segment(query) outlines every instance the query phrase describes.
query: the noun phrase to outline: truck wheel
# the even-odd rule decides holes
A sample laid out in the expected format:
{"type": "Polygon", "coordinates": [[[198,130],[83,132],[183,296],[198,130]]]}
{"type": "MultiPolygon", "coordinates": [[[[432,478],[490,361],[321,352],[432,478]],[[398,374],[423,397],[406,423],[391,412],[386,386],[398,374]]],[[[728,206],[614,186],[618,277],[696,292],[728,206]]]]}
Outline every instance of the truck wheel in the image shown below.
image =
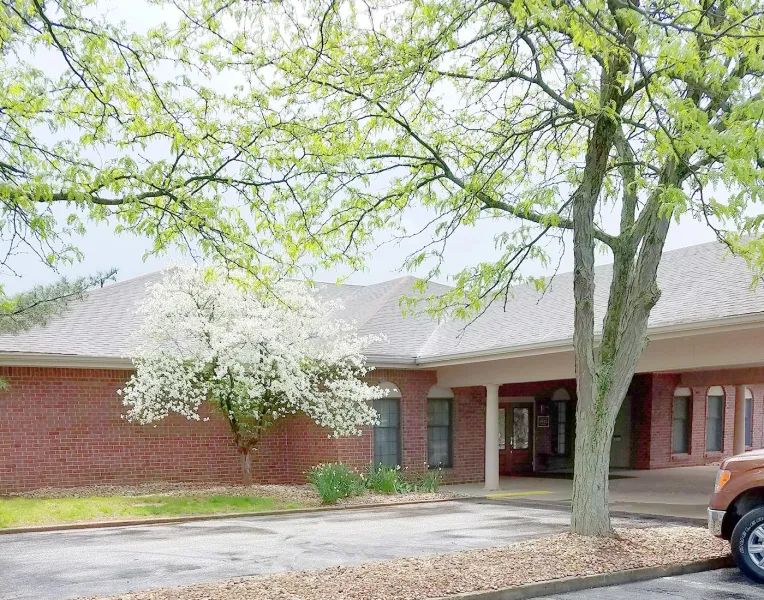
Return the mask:
{"type": "Polygon", "coordinates": [[[764,583],[764,506],[750,511],[743,516],[736,525],[732,533],[730,540],[732,556],[740,570],[746,575],[757,582],[764,583]]]}

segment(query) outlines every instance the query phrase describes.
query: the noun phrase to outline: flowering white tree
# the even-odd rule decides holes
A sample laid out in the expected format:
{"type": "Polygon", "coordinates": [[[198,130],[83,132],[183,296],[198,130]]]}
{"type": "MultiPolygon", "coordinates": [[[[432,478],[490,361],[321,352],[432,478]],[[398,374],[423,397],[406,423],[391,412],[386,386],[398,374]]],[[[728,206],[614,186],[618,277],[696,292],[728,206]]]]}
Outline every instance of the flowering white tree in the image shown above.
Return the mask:
{"type": "Polygon", "coordinates": [[[361,348],[372,340],[358,335],[352,323],[328,317],[335,305],[321,303],[312,290],[296,282],[281,284],[268,297],[222,278],[213,271],[180,266],[168,271],[160,282],[151,287],[146,301],[138,308],[144,319],[139,335],[141,342],[133,358],[137,370],[121,392],[129,420],[143,424],[154,423],[174,412],[192,420],[200,420],[199,409],[205,401],[217,407],[229,425],[248,475],[251,471],[251,454],[265,430],[280,418],[301,412],[337,436],[360,434],[360,427],[375,423],[377,416],[370,401],[385,395],[383,390],[360,379],[369,371],[361,348]]]}

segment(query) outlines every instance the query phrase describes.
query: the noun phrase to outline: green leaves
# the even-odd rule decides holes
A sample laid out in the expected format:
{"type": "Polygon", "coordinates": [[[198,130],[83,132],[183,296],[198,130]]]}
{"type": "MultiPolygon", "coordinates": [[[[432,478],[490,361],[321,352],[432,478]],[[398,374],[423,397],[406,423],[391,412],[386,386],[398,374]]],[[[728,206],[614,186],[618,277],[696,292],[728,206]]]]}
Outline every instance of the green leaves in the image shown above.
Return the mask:
{"type": "MultiPolygon", "coordinates": [[[[16,333],[29,329],[34,326],[46,324],[52,318],[62,313],[71,301],[81,298],[87,290],[97,286],[102,286],[105,282],[114,278],[117,270],[113,269],[93,276],[79,278],[72,280],[62,278],[52,284],[36,286],[27,291],[11,296],[5,295],[0,287],[0,333],[16,333]]],[[[46,258],[50,263],[54,262],[55,257],[51,256],[46,258]]]]}
{"type": "Polygon", "coordinates": [[[746,216],[761,198],[764,151],[763,46],[757,36],[763,21],[756,1],[739,0],[707,12],[690,0],[647,6],[603,2],[414,0],[394,5],[334,0],[268,3],[204,0],[157,1],[168,21],[138,33],[112,22],[100,4],[78,0],[46,5],[16,0],[0,13],[3,142],[0,160],[0,227],[18,243],[30,245],[52,264],[78,257],[69,236],[83,233],[86,220],[114,223],[115,230],[150,237],[152,255],[176,246],[246,271],[261,283],[283,275],[311,275],[315,267],[363,268],[371,258],[370,243],[383,237],[421,239],[404,266],[430,277],[439,276],[454,232],[489,219],[504,223],[496,255],[454,277],[454,298],[431,308],[439,313],[458,303],[464,315],[477,313],[546,261],[561,233],[571,228],[571,196],[582,183],[582,168],[597,120],[616,123],[620,146],[605,144],[607,167],[599,182],[594,237],[608,247],[644,235],[649,214],[709,218],[723,235],[756,229],[746,216]],[[47,206],[63,202],[87,218],[59,224],[47,206]],[[409,214],[428,215],[413,227],[409,214]]]}

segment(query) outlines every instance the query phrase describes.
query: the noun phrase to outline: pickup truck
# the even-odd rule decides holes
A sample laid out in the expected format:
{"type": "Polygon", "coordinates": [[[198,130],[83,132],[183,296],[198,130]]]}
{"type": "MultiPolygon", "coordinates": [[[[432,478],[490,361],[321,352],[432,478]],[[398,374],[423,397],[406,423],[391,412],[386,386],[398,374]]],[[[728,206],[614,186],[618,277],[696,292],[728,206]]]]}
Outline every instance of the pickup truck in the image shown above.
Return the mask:
{"type": "Polygon", "coordinates": [[[738,455],[723,461],[717,474],[714,491],[709,502],[708,513],[708,526],[711,533],[716,536],[730,541],[732,555],[740,570],[755,581],[764,582],[764,450],[757,450],[738,455]]]}

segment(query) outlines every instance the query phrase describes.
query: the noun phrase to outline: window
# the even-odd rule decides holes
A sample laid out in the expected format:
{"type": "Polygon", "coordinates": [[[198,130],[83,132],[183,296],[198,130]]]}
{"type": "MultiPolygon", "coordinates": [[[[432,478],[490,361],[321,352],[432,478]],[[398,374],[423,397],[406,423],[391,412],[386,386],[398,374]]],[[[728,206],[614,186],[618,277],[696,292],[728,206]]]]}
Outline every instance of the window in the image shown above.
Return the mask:
{"type": "Polygon", "coordinates": [[[724,399],[724,390],[719,385],[708,389],[706,409],[706,452],[721,452],[723,447],[723,425],[724,399]]]}
{"type": "Polygon", "coordinates": [[[379,386],[388,390],[388,397],[374,400],[373,405],[379,416],[379,424],[374,427],[374,463],[393,467],[401,464],[401,438],[400,415],[400,393],[397,387],[391,384],[384,383],[379,386]]]}
{"type": "Polygon", "coordinates": [[[745,443],[746,447],[752,447],[752,429],[753,421],[752,423],[753,401],[752,392],[746,388],[745,395],[745,443]]]}
{"type": "Polygon", "coordinates": [[[687,454],[690,450],[691,425],[690,414],[691,392],[690,388],[677,388],[674,393],[673,406],[672,441],[672,453],[677,454],[687,454]]]}
{"type": "Polygon", "coordinates": [[[452,399],[428,399],[428,466],[433,467],[452,467],[452,448],[453,444],[452,431],[452,399]]]}
{"type": "Polygon", "coordinates": [[[570,396],[566,390],[561,388],[555,391],[552,397],[551,408],[551,430],[552,454],[560,456],[567,456],[569,447],[568,440],[569,431],[568,422],[568,408],[570,396]]]}
{"type": "Polygon", "coordinates": [[[512,412],[512,425],[513,429],[512,436],[512,449],[528,449],[530,437],[530,409],[526,407],[513,407],[512,412]]]}
{"type": "Polygon", "coordinates": [[[498,421],[499,435],[498,439],[499,443],[499,450],[506,450],[506,408],[499,408],[498,415],[498,421]]]}
{"type": "Polygon", "coordinates": [[[432,468],[442,467],[449,468],[453,466],[453,394],[450,389],[434,386],[428,392],[427,414],[428,418],[428,465],[432,468]]]}

